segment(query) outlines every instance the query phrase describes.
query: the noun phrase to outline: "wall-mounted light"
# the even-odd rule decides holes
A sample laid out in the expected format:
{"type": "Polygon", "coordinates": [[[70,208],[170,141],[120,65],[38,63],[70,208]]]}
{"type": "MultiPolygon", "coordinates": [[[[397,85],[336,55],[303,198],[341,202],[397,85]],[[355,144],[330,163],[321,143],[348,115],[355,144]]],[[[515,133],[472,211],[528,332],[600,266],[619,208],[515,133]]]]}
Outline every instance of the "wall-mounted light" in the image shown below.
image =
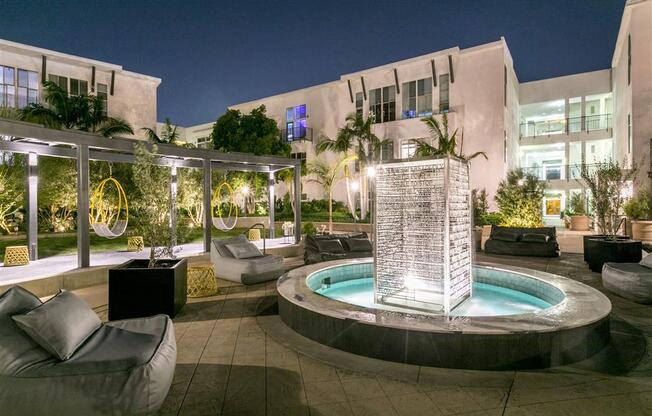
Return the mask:
{"type": "Polygon", "coordinates": [[[360,186],[359,182],[355,181],[352,181],[350,184],[350,186],[351,190],[355,192],[359,190],[360,186]]]}

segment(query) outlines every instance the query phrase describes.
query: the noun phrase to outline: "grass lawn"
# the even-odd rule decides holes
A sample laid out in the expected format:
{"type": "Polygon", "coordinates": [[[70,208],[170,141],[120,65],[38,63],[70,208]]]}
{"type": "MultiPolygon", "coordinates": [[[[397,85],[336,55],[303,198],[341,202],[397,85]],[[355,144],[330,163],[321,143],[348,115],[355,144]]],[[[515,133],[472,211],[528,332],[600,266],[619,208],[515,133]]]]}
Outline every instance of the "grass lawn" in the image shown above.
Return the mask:
{"type": "MultiPolygon", "coordinates": [[[[39,258],[45,258],[58,255],[75,254],[77,251],[77,237],[74,235],[66,235],[62,236],[52,235],[45,237],[40,236],[38,242],[38,248],[39,258]]],[[[91,247],[91,252],[102,252],[126,250],[127,244],[127,236],[124,235],[115,239],[109,239],[103,238],[91,233],[90,240],[91,247]]],[[[203,230],[198,228],[188,229],[183,238],[179,238],[179,244],[201,242],[203,238],[203,230]]],[[[27,243],[25,236],[21,236],[13,239],[0,240],[0,261],[4,261],[5,246],[26,245],[27,243]]],[[[245,228],[234,228],[233,230],[227,231],[219,231],[214,229],[211,236],[215,239],[232,237],[244,232],[245,228]]],[[[280,226],[277,230],[277,235],[283,235],[280,226]]]]}

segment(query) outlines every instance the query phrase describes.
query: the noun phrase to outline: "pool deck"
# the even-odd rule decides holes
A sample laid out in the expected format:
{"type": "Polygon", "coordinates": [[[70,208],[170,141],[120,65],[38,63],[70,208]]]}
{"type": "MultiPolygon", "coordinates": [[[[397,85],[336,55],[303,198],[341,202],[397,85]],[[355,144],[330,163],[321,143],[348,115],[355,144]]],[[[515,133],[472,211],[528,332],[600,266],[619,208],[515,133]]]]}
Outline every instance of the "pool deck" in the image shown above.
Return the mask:
{"type": "MultiPolygon", "coordinates": [[[[246,286],[220,281],[220,295],[208,298],[192,299],[175,320],[178,348],[177,369],[172,387],[160,415],[304,415],[308,416],[349,415],[400,415],[537,416],[541,415],[632,416],[652,415],[652,306],[636,304],[605,291],[599,274],[590,272],[579,255],[568,254],[556,259],[539,259],[478,255],[478,260],[529,268],[560,275],[582,282],[603,292],[612,301],[611,328],[612,343],[601,352],[579,363],[536,371],[482,371],[433,368],[393,363],[358,356],[323,346],[298,335],[282,323],[276,311],[276,291],[274,283],[246,286]]],[[[78,291],[102,317],[106,317],[106,285],[78,291]]]]}

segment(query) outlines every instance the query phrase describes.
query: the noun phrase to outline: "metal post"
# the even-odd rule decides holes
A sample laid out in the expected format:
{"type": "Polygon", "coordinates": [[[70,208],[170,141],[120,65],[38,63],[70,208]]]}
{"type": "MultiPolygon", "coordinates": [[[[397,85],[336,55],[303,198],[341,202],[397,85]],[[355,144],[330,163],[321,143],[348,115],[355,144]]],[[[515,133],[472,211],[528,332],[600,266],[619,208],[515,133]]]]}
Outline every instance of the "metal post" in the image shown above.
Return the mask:
{"type": "Polygon", "coordinates": [[[275,191],[274,187],[275,183],[274,176],[274,172],[269,172],[268,189],[268,203],[269,207],[268,211],[269,217],[269,238],[271,239],[275,238],[275,212],[274,208],[275,202],[275,191]]]}
{"type": "Polygon", "coordinates": [[[177,245],[177,188],[177,167],[172,165],[171,170],[170,195],[170,220],[171,242],[171,246],[174,247],[177,245]]]}
{"type": "Polygon", "coordinates": [[[204,159],[203,162],[204,184],[203,189],[204,221],[204,252],[210,252],[212,236],[211,234],[212,228],[212,213],[211,194],[212,190],[211,179],[211,159],[204,159]]]}
{"type": "Polygon", "coordinates": [[[38,157],[36,153],[28,153],[27,174],[27,238],[29,255],[29,259],[33,261],[38,259],[38,157]]]}
{"type": "Polygon", "coordinates": [[[295,232],[295,244],[299,244],[301,240],[301,175],[301,164],[294,165],[294,176],[295,208],[294,212],[295,232]]]}
{"type": "Polygon", "coordinates": [[[78,261],[78,267],[82,268],[90,266],[90,245],[89,222],[89,156],[89,150],[88,145],[81,144],[77,146],[77,239],[78,261]]]}

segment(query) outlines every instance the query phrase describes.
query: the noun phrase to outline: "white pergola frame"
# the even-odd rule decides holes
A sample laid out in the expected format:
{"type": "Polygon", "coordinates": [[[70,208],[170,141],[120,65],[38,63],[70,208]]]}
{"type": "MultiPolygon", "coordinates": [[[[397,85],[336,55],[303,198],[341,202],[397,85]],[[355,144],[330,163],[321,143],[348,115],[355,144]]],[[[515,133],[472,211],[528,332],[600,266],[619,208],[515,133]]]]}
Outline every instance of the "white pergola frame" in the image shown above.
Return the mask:
{"type": "MultiPolygon", "coordinates": [[[[27,240],[31,260],[38,259],[38,208],[37,204],[38,186],[38,156],[48,156],[77,159],[77,212],[82,213],[89,211],[89,160],[125,163],[135,163],[134,145],[142,140],[122,138],[107,138],[100,135],[76,130],[60,130],[48,128],[35,124],[0,118],[0,152],[6,152],[27,154],[27,240]]],[[[243,153],[226,153],[205,149],[181,147],[169,144],[158,144],[159,165],[172,167],[171,172],[172,178],[170,191],[173,196],[176,191],[176,167],[202,169],[204,174],[203,189],[204,223],[204,252],[210,251],[212,235],[211,206],[212,189],[211,176],[212,169],[269,173],[268,188],[270,237],[274,237],[274,173],[287,168],[294,168],[295,224],[295,244],[301,241],[301,160],[271,156],[259,156],[243,153]]],[[[88,215],[77,215],[77,228],[78,268],[90,267],[90,227],[88,215]]],[[[171,226],[176,227],[176,201],[172,197],[171,212],[171,226]]]]}

